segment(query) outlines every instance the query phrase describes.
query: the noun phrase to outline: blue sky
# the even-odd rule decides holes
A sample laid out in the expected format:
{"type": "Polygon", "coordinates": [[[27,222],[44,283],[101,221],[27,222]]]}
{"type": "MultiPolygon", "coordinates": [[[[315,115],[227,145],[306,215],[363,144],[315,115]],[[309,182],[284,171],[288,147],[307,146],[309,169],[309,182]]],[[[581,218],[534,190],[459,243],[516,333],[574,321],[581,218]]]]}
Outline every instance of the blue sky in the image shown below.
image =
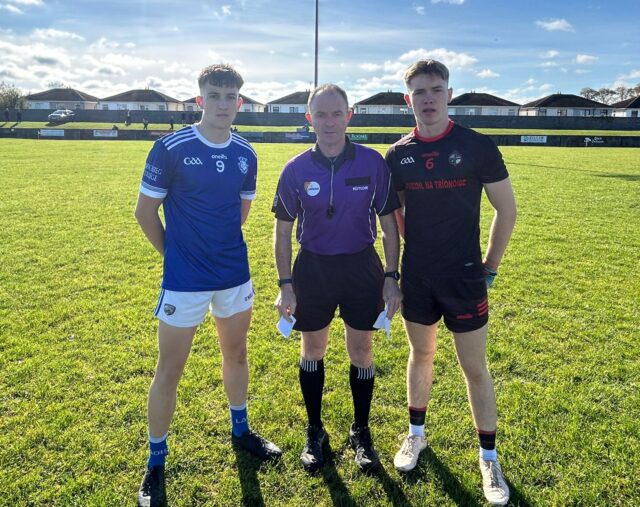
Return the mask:
{"type": "MultiPolygon", "coordinates": [[[[416,59],[433,57],[449,65],[454,96],[471,90],[488,92],[521,103],[557,92],[578,94],[581,88],[640,84],[640,0],[538,0],[534,1],[438,0],[395,1],[361,0],[320,0],[320,49],[319,82],[336,82],[345,88],[353,102],[385,90],[403,91],[402,71],[416,59]]],[[[197,95],[196,76],[203,66],[222,61],[234,64],[246,79],[242,92],[262,103],[312,86],[314,67],[314,0],[133,1],[129,0],[0,0],[0,79],[27,92],[42,91],[53,80],[100,97],[135,88],[151,87],[181,100],[197,95]]]]}

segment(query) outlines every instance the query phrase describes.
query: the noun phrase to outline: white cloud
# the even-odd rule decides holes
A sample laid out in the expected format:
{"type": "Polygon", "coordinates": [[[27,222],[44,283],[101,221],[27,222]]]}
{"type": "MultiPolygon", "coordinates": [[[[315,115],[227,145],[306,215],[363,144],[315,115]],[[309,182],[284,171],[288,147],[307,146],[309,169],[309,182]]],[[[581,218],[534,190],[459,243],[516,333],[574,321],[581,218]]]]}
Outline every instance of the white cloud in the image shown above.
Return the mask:
{"type": "Polygon", "coordinates": [[[413,10],[419,15],[424,15],[425,11],[425,7],[414,3],[412,6],[413,10]]]}
{"type": "Polygon", "coordinates": [[[583,54],[578,54],[576,57],[576,63],[581,64],[589,64],[594,62],[598,60],[600,58],[599,57],[583,54]]]}
{"type": "Polygon", "coordinates": [[[489,78],[499,77],[501,75],[489,69],[483,69],[483,70],[477,73],[476,75],[482,79],[489,78]]]}
{"type": "Polygon", "coordinates": [[[465,0],[431,0],[432,3],[446,3],[454,5],[460,5],[464,4],[465,0]]]}
{"type": "Polygon", "coordinates": [[[5,10],[13,14],[21,14],[25,13],[22,10],[15,6],[10,4],[0,4],[0,11],[5,10]]]}
{"type": "Polygon", "coordinates": [[[44,1],[40,0],[5,0],[9,2],[17,4],[25,5],[42,6],[44,1]]]}
{"type": "Polygon", "coordinates": [[[587,74],[592,72],[591,70],[587,69],[576,69],[575,72],[577,74],[587,74]]]}
{"type": "Polygon", "coordinates": [[[326,50],[327,52],[331,53],[335,53],[337,51],[335,47],[331,46],[328,46],[326,50]]]}
{"type": "Polygon", "coordinates": [[[438,48],[431,50],[421,48],[409,51],[403,54],[399,57],[399,61],[404,63],[411,62],[421,59],[432,59],[440,61],[450,68],[465,68],[477,63],[477,59],[474,57],[465,53],[460,53],[442,48],[438,48]]]}
{"type": "Polygon", "coordinates": [[[223,5],[221,8],[223,14],[227,16],[231,14],[231,6],[229,5],[223,5]]]}
{"type": "Polygon", "coordinates": [[[535,84],[538,81],[533,78],[529,78],[526,82],[525,84],[530,85],[530,86],[535,84]]]}
{"type": "Polygon", "coordinates": [[[109,53],[99,58],[100,62],[112,65],[120,66],[126,68],[138,69],[139,67],[155,65],[162,63],[162,60],[156,60],[143,58],[123,53],[109,53]]]}
{"type": "Polygon", "coordinates": [[[538,27],[542,28],[548,31],[560,31],[573,32],[575,31],[571,24],[567,20],[563,19],[552,19],[544,21],[539,20],[535,23],[538,27]]]}
{"type": "Polygon", "coordinates": [[[547,61],[545,62],[544,62],[539,65],[540,67],[547,68],[558,67],[559,64],[557,62],[551,61],[547,61]]]}
{"type": "Polygon", "coordinates": [[[231,5],[222,5],[220,9],[221,10],[214,10],[213,13],[214,17],[218,19],[219,20],[230,16],[231,14],[231,5]]]}
{"type": "Polygon", "coordinates": [[[548,50],[547,52],[540,55],[539,54],[540,58],[553,58],[559,55],[559,51],[555,50],[551,49],[553,50],[548,50]]]}
{"type": "Polygon", "coordinates": [[[75,33],[48,28],[49,29],[35,29],[33,32],[33,37],[40,39],[65,39],[78,40],[82,41],[86,39],[83,37],[75,33]]]}
{"type": "Polygon", "coordinates": [[[554,88],[554,85],[553,85],[549,83],[546,83],[539,86],[539,90],[544,92],[550,90],[554,88]]]}
{"type": "Polygon", "coordinates": [[[618,80],[631,80],[640,79],[640,69],[635,69],[630,72],[630,73],[622,75],[618,77],[618,80]]]}
{"type": "Polygon", "coordinates": [[[361,69],[370,72],[381,70],[383,68],[382,65],[371,63],[363,63],[359,65],[360,70],[361,69]]]}

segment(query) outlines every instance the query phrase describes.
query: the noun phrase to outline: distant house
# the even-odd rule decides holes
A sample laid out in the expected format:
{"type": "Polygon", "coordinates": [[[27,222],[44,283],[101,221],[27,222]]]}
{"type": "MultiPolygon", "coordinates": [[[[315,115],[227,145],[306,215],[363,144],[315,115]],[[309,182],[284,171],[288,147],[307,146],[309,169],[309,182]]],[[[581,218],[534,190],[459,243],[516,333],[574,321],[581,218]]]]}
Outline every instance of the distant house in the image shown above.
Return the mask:
{"type": "Polygon", "coordinates": [[[412,113],[412,109],[407,105],[404,99],[404,93],[388,91],[386,92],[381,92],[365,99],[354,104],[354,111],[358,114],[408,114],[412,113]]]}
{"type": "Polygon", "coordinates": [[[148,89],[142,90],[132,90],[105,98],[99,100],[98,109],[107,110],[132,110],[155,111],[183,111],[182,102],[176,99],[154,90],[148,89]]]}
{"type": "Polygon", "coordinates": [[[507,100],[490,94],[484,93],[468,92],[455,97],[451,100],[448,106],[449,115],[477,115],[500,116],[518,116],[519,104],[507,100]]]}
{"type": "MultiPolygon", "coordinates": [[[[240,94],[240,96],[243,100],[243,104],[241,107],[240,112],[263,112],[265,108],[265,105],[254,100],[247,96],[240,94]]],[[[198,111],[199,107],[196,102],[196,96],[187,100],[182,101],[183,109],[185,111],[198,111]]]]}
{"type": "Polygon", "coordinates": [[[49,90],[25,96],[26,102],[25,109],[69,109],[73,110],[92,109],[96,109],[99,99],[86,93],[70,88],[54,88],[49,90]]]}
{"type": "Polygon", "coordinates": [[[305,113],[308,99],[311,91],[305,91],[303,92],[296,92],[294,93],[267,103],[265,107],[265,112],[284,113],[305,113]]]}
{"type": "Polygon", "coordinates": [[[618,117],[631,117],[636,118],[640,116],[640,96],[635,97],[631,98],[613,104],[610,106],[614,109],[613,112],[613,116],[618,117]]]}
{"type": "Polygon", "coordinates": [[[520,116],[572,116],[576,117],[610,116],[613,111],[612,106],[576,95],[559,93],[547,96],[521,106],[519,113],[520,116]]]}

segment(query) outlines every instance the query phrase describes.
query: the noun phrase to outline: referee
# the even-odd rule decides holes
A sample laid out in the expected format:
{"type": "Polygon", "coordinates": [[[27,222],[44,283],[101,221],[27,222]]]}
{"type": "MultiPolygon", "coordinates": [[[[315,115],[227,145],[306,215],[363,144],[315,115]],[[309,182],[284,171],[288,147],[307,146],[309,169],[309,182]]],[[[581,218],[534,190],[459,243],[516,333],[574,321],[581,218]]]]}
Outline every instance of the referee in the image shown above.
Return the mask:
{"type": "Polygon", "coordinates": [[[309,472],[317,471],[324,463],[323,447],[328,443],[328,435],[320,418],[324,381],[324,356],[328,342],[330,324],[337,307],[344,322],[347,349],[351,363],[349,376],[354,408],[354,420],[349,433],[349,442],[355,452],[355,462],[365,472],[375,470],[379,464],[369,428],[369,415],[375,375],[372,353],[373,324],[386,303],[388,318],[392,318],[402,302],[398,283],[399,240],[393,211],[399,207],[397,196],[390,186],[390,172],[382,156],[372,149],[350,142],[345,133],[351,116],[345,91],[336,85],[326,84],[314,89],[309,96],[307,119],[314,128],[318,140],[315,146],[290,160],[285,166],[280,177],[272,211],[275,215],[275,253],[280,289],[275,305],[282,316],[289,320],[293,314],[296,320],[294,328],[302,333],[299,379],[308,417],[307,440],[301,455],[302,466],[309,472]],[[386,264],[384,268],[373,246],[376,238],[376,213],[380,221],[386,264]],[[300,249],[291,271],[293,224],[297,220],[296,236],[300,249]]]}

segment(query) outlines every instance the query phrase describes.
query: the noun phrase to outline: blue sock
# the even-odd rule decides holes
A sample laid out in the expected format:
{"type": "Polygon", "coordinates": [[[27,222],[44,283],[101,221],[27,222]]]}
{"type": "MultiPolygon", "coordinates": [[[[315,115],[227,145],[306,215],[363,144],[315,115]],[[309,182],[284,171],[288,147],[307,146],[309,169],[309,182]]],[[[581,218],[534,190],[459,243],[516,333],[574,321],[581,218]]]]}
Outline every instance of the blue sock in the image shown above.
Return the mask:
{"type": "Polygon", "coordinates": [[[238,437],[249,431],[248,419],[247,414],[247,406],[245,402],[242,406],[236,406],[230,405],[230,409],[232,426],[232,431],[235,436],[238,437]]]}
{"type": "Polygon", "coordinates": [[[165,466],[166,457],[169,453],[167,443],[167,433],[163,437],[155,437],[149,436],[149,457],[147,466],[150,468],[156,466],[165,466]]]}

